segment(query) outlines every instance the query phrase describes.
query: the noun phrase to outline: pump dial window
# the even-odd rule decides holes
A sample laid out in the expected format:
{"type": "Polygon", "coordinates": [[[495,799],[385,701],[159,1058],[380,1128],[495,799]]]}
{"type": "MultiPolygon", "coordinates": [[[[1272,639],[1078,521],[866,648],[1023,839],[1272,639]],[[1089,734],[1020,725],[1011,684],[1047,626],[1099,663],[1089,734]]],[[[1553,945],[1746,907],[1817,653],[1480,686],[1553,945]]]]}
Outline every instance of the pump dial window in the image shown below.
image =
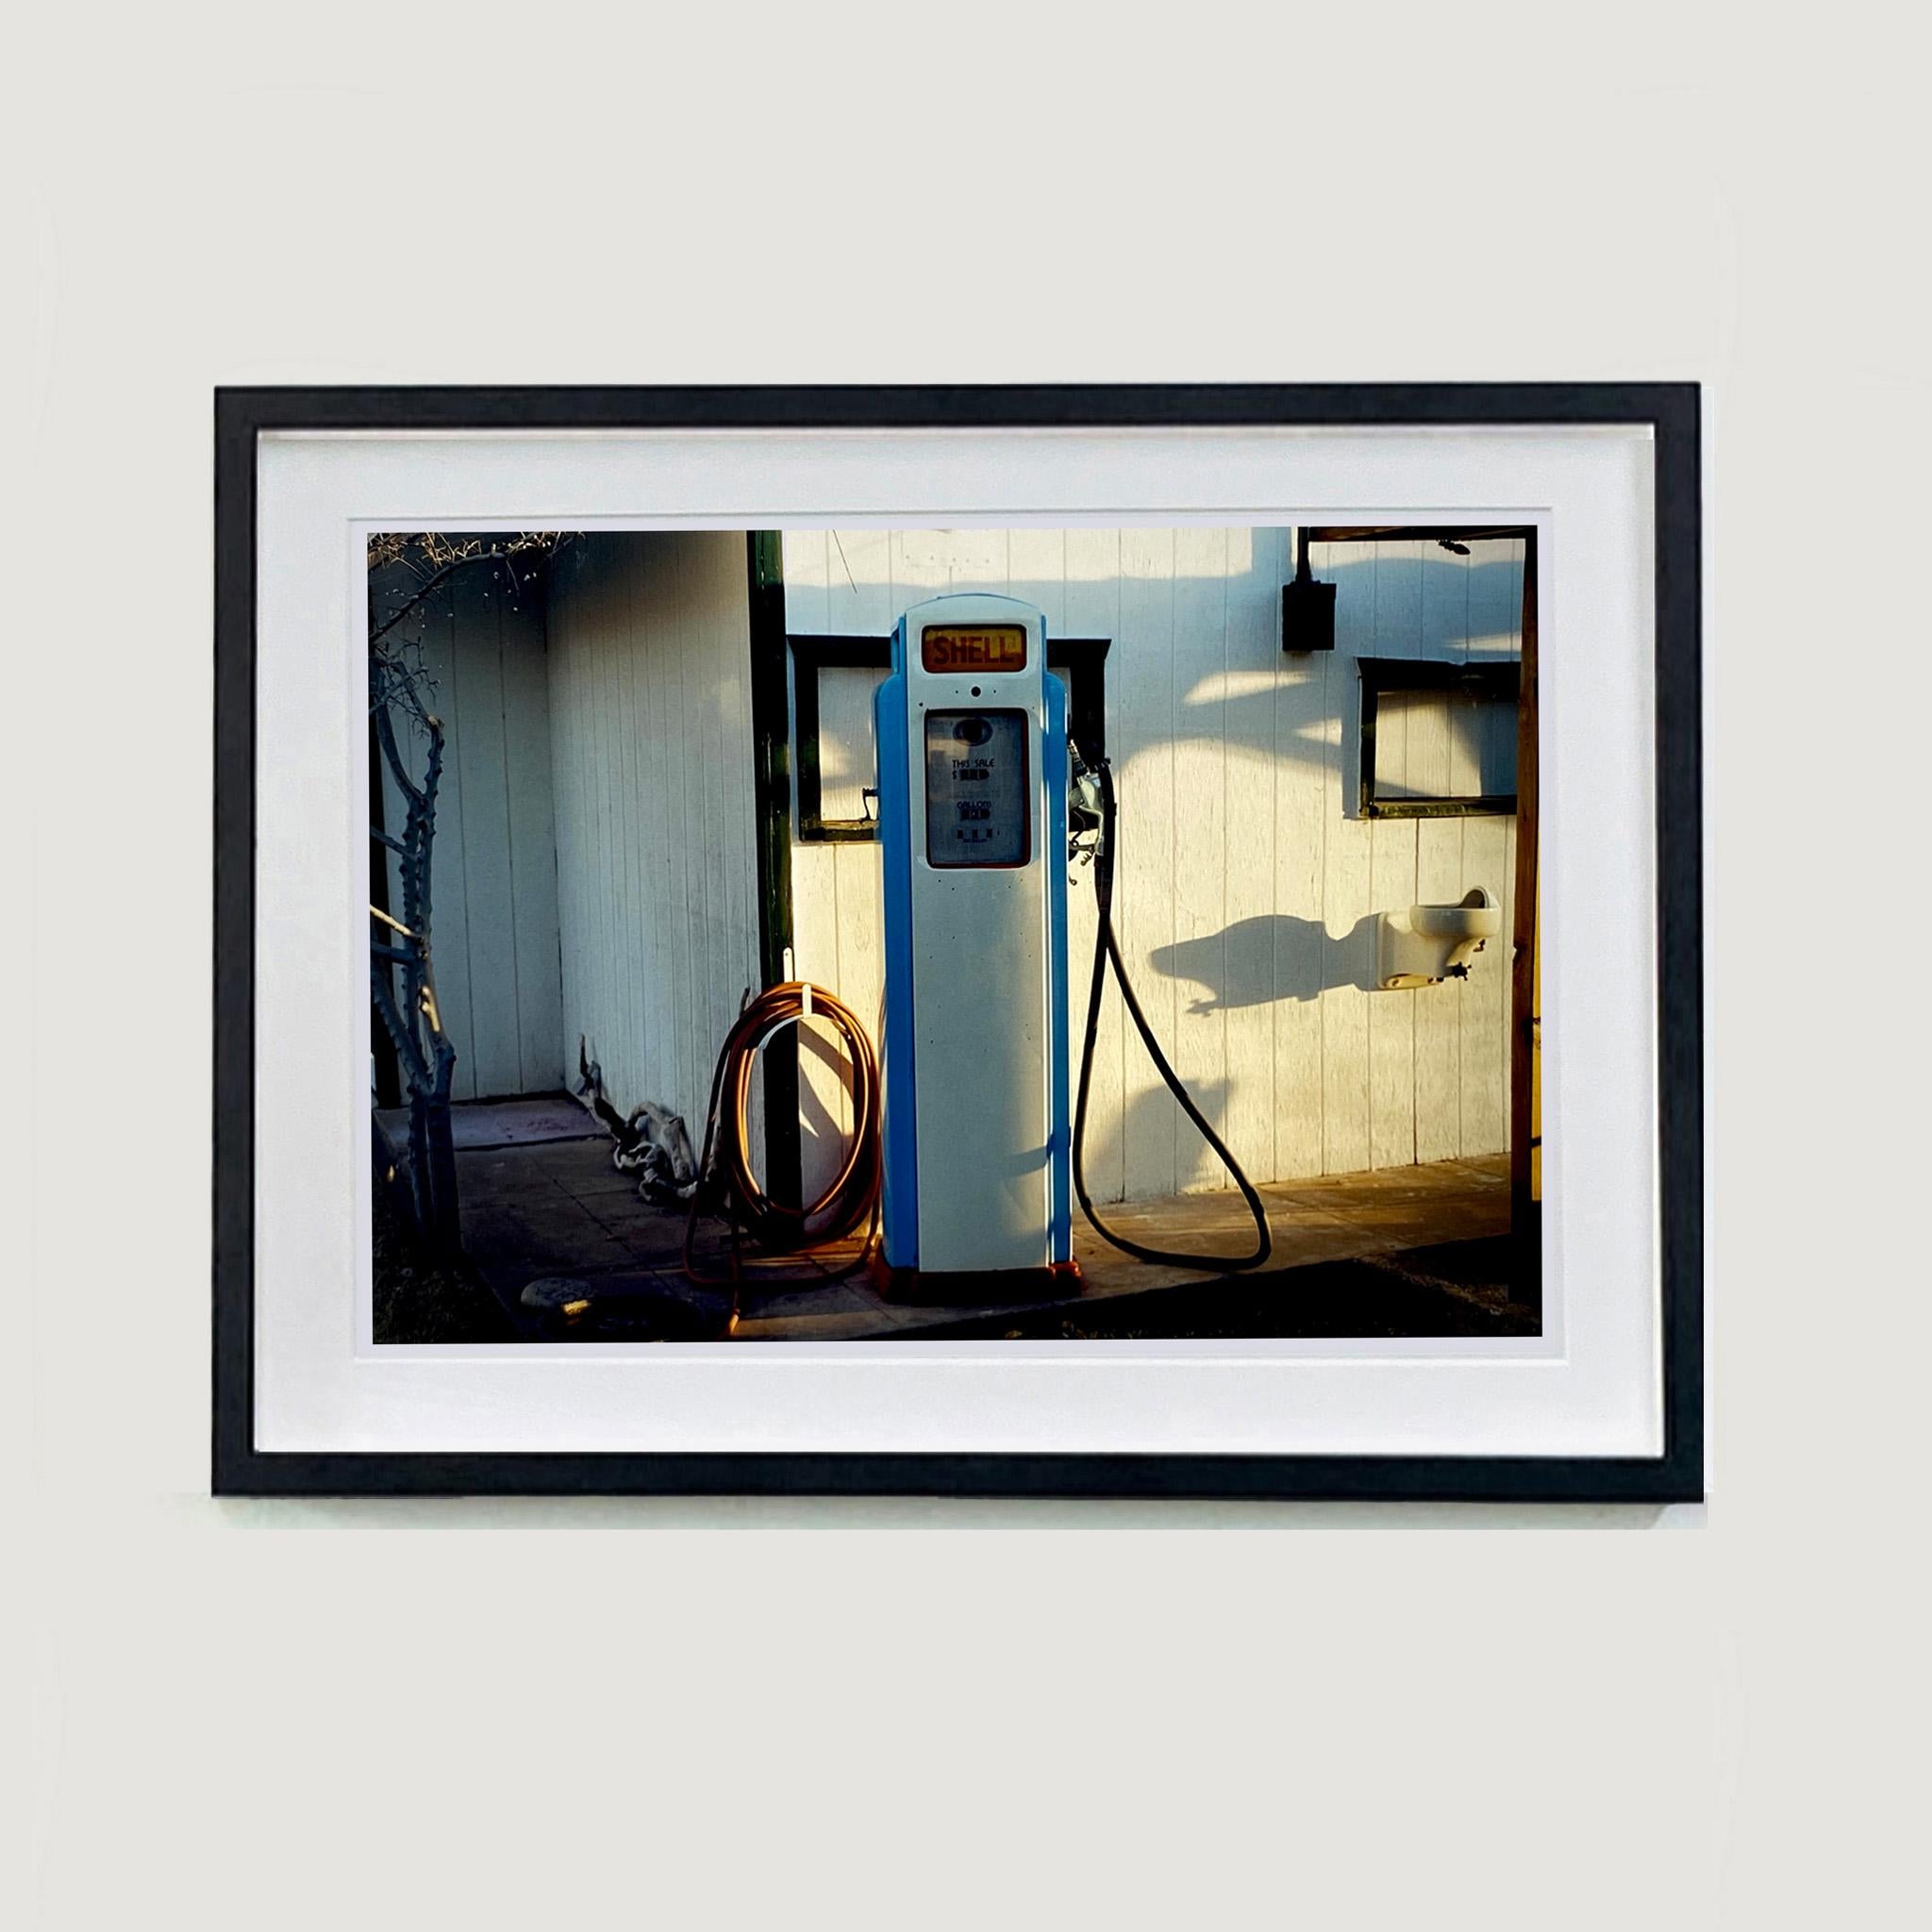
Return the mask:
{"type": "Polygon", "coordinates": [[[936,868],[1024,866],[1030,857],[1029,718],[1023,710],[927,711],[924,723],[927,861],[936,868]]]}
{"type": "Polygon", "coordinates": [[[997,625],[977,626],[928,625],[922,629],[922,665],[927,674],[1013,673],[1024,671],[1026,664],[1026,633],[1024,625],[997,625]]]}

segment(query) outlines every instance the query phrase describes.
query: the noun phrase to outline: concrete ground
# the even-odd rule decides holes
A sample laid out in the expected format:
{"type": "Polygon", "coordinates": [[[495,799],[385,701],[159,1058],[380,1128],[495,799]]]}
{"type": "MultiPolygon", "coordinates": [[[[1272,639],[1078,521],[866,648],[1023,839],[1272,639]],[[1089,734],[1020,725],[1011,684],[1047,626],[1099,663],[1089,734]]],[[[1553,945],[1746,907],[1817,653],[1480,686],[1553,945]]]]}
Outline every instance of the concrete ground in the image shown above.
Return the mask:
{"type": "MultiPolygon", "coordinates": [[[[458,1108],[457,1155],[466,1250],[524,1338],[570,1341],[718,1338],[729,1314],[729,1288],[693,1287],[681,1269],[684,1219],[640,1201],[632,1176],[612,1170],[608,1142],[576,1104],[559,1096],[458,1108]]],[[[1268,1266],[1241,1278],[1241,1333],[1344,1333],[1352,1283],[1363,1286],[1364,1332],[1464,1332],[1456,1324],[1391,1331],[1374,1298],[1376,1271],[1334,1266],[1418,1252],[1463,1256],[1403,1276],[1456,1293],[1448,1276],[1469,1274],[1468,1260],[1508,1248],[1509,1199],[1507,1156],[1279,1183],[1260,1189],[1275,1233],[1268,1266]]],[[[1188,1298],[1230,1277],[1142,1264],[1106,1244],[1075,1212],[1074,1246],[1085,1282],[1078,1297],[913,1306],[882,1300],[862,1268],[841,1279],[829,1278],[858,1255],[858,1242],[775,1269],[753,1266],[740,1286],[738,1340],[877,1340],[968,1333],[1082,1333],[1130,1332],[1188,1333],[1188,1298]]],[[[1252,1226],[1240,1195],[1224,1191],[1101,1209],[1112,1226],[1148,1246],[1238,1255],[1252,1246],[1252,1226]]],[[[709,1225],[695,1254],[701,1273],[728,1273],[724,1230],[709,1225]]],[[[1510,1300],[1507,1283],[1485,1291],[1492,1307],[1510,1300]]]]}

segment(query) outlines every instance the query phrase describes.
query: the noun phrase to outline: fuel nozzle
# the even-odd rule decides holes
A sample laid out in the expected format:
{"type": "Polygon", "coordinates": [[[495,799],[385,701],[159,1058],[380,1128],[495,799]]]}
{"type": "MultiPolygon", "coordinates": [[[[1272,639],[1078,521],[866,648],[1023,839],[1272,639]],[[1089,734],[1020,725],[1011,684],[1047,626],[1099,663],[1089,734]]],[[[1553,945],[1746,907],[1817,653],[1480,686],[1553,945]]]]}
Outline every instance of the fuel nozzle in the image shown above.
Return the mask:
{"type": "Polygon", "coordinates": [[[1098,772],[1101,760],[1090,761],[1083,758],[1078,745],[1070,740],[1068,801],[1069,863],[1089,865],[1101,850],[1103,832],[1102,792],[1098,772]]]}

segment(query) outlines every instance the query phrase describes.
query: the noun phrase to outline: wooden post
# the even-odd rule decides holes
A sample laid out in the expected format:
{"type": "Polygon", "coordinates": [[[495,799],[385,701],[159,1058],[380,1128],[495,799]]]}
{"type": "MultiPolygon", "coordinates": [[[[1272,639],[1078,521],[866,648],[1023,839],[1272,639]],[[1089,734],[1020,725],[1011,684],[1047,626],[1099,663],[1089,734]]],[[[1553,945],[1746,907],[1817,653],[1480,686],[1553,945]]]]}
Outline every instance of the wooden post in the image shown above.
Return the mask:
{"type": "MultiPolygon", "coordinates": [[[[786,979],[786,959],[793,941],[791,856],[792,821],[791,758],[791,722],[788,677],[781,532],[752,531],[747,534],[750,677],[755,786],[757,794],[756,852],[758,891],[760,972],[766,989],[786,979]]],[[[800,1131],[797,1029],[789,1027],[774,1038],[763,1054],[767,1189],[775,1198],[795,1203],[802,1199],[802,1152],[800,1131]]]]}

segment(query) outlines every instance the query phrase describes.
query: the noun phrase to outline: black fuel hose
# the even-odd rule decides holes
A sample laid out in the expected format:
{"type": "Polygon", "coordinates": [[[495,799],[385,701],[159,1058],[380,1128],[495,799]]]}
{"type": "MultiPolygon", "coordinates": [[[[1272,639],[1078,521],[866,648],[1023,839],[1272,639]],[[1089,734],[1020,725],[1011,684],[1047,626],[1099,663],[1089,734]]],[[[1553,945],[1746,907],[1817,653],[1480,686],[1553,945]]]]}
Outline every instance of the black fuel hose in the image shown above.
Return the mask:
{"type": "Polygon", "coordinates": [[[1118,842],[1116,800],[1110,767],[1103,760],[1093,767],[1101,796],[1100,843],[1092,864],[1098,917],[1072,1148],[1074,1190],[1090,1224],[1112,1246],[1144,1262],[1220,1273],[1253,1269],[1266,1262],[1272,1251],[1272,1232],[1263,1202],[1232,1154],[1191,1098],[1160,1048],[1130,982],[1111,923],[1112,891],[1118,842]],[[1142,1246],[1107,1226],[1094,1208],[1084,1181],[1084,1152],[1091,1080],[1106,970],[1110,961],[1124,1004],[1154,1063],[1175,1100],[1228,1173],[1245,1200],[1257,1232],[1254,1252],[1235,1257],[1177,1253],[1142,1246]]]}

